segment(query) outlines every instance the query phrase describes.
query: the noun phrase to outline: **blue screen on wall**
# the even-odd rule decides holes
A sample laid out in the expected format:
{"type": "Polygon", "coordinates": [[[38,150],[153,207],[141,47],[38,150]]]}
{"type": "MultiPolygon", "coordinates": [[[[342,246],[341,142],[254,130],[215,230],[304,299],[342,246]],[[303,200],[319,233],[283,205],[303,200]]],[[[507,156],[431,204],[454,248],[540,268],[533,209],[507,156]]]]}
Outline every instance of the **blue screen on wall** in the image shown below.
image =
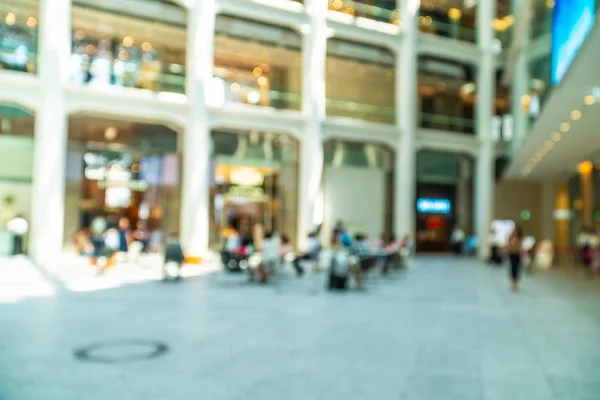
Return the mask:
{"type": "Polygon", "coordinates": [[[555,0],[555,4],[553,13],[552,40],[552,65],[551,78],[553,86],[559,84],[566,73],[577,53],[594,24],[595,12],[595,0],[555,0]]]}

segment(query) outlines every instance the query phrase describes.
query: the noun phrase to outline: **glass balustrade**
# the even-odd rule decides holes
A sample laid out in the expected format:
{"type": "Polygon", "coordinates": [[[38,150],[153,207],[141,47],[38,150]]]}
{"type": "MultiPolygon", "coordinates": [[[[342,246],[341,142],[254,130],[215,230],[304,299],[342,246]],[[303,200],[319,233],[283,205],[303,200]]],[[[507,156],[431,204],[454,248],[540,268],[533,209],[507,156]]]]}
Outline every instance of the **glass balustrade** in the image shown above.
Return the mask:
{"type": "Polygon", "coordinates": [[[398,25],[399,23],[399,13],[396,7],[396,0],[364,0],[360,1],[352,0],[329,0],[329,10],[335,11],[356,17],[360,17],[398,25]]]}
{"type": "Polygon", "coordinates": [[[461,117],[427,113],[420,113],[419,118],[420,125],[422,128],[446,131],[469,134],[475,134],[475,120],[461,117]]]}
{"type": "Polygon", "coordinates": [[[384,106],[372,104],[368,104],[359,102],[327,98],[326,101],[327,115],[329,116],[353,118],[373,122],[389,124],[394,124],[396,113],[394,106],[384,106]]]}

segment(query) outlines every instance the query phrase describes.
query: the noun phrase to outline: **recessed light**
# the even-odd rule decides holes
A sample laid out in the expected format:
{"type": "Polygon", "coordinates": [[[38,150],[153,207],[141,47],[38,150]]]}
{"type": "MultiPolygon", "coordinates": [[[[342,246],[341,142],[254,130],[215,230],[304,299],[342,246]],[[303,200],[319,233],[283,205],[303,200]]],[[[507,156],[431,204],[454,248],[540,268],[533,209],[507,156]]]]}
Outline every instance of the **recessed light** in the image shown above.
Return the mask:
{"type": "Polygon", "coordinates": [[[560,130],[564,133],[568,132],[570,129],[570,124],[566,122],[564,122],[560,124],[560,130]]]}
{"type": "Polygon", "coordinates": [[[561,134],[559,132],[555,132],[551,135],[551,139],[555,142],[556,142],[560,141],[561,137],[561,134]]]}
{"type": "Polygon", "coordinates": [[[595,96],[591,95],[588,95],[584,97],[584,103],[589,106],[595,104],[596,101],[595,96]]]}
{"type": "Polygon", "coordinates": [[[547,140],[545,143],[545,147],[548,149],[552,149],[554,145],[554,142],[551,140],[547,140]]]}
{"type": "Polygon", "coordinates": [[[571,119],[575,121],[576,121],[582,118],[582,114],[581,111],[577,110],[573,110],[571,113],[571,119]]]}

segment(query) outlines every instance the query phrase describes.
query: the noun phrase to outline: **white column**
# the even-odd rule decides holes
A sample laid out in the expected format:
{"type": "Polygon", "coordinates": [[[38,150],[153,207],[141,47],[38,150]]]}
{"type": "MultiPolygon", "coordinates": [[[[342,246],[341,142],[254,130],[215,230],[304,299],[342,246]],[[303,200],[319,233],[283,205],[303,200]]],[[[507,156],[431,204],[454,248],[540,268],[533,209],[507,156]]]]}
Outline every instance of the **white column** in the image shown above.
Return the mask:
{"type": "Polygon", "coordinates": [[[180,217],[181,237],[186,253],[194,255],[202,255],[208,250],[209,236],[209,203],[211,142],[210,137],[210,127],[207,98],[213,71],[214,55],[214,36],[216,7],[215,0],[198,0],[188,9],[188,31],[186,69],[186,92],[188,100],[189,114],[188,124],[183,139],[182,195],[180,217]]]}
{"type": "Polygon", "coordinates": [[[320,195],[323,166],[323,123],[326,111],[325,100],[326,51],[327,43],[327,31],[326,24],[327,2],[318,0],[305,1],[306,11],[311,18],[310,28],[304,33],[303,42],[302,111],[305,118],[305,129],[303,133],[300,154],[299,182],[298,227],[297,237],[298,245],[302,246],[309,231],[313,230],[320,221],[315,221],[315,208],[318,201],[323,201],[320,195]]]}
{"type": "Polygon", "coordinates": [[[529,89],[530,73],[528,60],[529,26],[530,21],[523,23],[518,22],[523,18],[530,19],[531,13],[526,7],[532,7],[529,1],[513,1],[512,10],[517,22],[514,26],[518,25],[523,28],[519,33],[520,37],[518,39],[519,48],[515,63],[511,88],[512,98],[512,104],[511,109],[513,117],[513,143],[512,141],[513,152],[521,148],[529,130],[529,119],[522,104],[522,100],[525,95],[529,93],[529,89]]]}
{"type": "Polygon", "coordinates": [[[494,114],[495,84],[495,75],[493,46],[494,34],[492,23],[495,13],[496,1],[491,0],[478,2],[478,41],[481,54],[477,79],[477,131],[481,144],[481,148],[477,157],[475,191],[475,233],[481,242],[480,251],[480,256],[486,256],[488,251],[487,245],[493,212],[494,190],[495,181],[494,176],[495,159],[494,148],[494,142],[492,132],[492,119],[494,114]]]}
{"type": "Polygon", "coordinates": [[[416,176],[415,137],[417,126],[417,55],[416,46],[418,33],[417,28],[418,15],[420,4],[420,0],[398,0],[398,6],[401,11],[402,42],[401,49],[396,58],[396,124],[400,132],[400,136],[396,150],[395,165],[395,182],[394,229],[397,235],[409,234],[414,237],[415,233],[415,214],[416,176]]]}
{"type": "MultiPolygon", "coordinates": [[[[71,49],[71,0],[66,0],[40,1],[38,45],[38,69],[41,86],[40,92],[41,104],[36,113],[33,170],[33,180],[31,196],[32,204],[30,223],[31,228],[29,250],[34,261],[44,264],[55,260],[62,250],[64,235],[66,163],[66,151],[68,127],[63,86],[67,82],[69,70],[69,60],[71,49]]],[[[78,212],[78,210],[66,210],[71,213],[78,212]]]]}

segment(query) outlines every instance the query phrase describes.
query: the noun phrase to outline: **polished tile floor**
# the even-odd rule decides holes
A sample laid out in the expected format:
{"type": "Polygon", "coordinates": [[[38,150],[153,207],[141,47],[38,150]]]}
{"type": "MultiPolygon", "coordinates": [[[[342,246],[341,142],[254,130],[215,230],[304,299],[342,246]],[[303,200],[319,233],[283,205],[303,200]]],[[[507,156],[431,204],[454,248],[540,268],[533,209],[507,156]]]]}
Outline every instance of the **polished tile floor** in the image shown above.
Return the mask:
{"type": "MultiPolygon", "coordinates": [[[[102,399],[153,400],[225,399],[271,400],[353,399],[438,400],[594,400],[600,399],[600,280],[592,282],[581,276],[541,273],[525,277],[520,294],[509,293],[506,270],[493,269],[473,260],[446,258],[419,258],[412,269],[390,279],[370,279],[367,291],[333,294],[323,291],[323,275],[309,275],[299,280],[290,275],[271,287],[249,285],[243,278],[216,274],[192,277],[175,284],[151,280],[102,289],[101,285],[75,291],[51,273],[22,273],[13,286],[23,286],[34,276],[44,282],[42,295],[0,298],[0,400],[102,399]],[[149,345],[155,342],[168,346],[168,351],[155,358],[129,361],[157,349],[149,345]],[[97,344],[101,347],[88,349],[98,362],[78,359],[73,352],[97,344]]],[[[10,286],[1,284],[8,262],[0,263],[0,291],[10,286]]]]}

